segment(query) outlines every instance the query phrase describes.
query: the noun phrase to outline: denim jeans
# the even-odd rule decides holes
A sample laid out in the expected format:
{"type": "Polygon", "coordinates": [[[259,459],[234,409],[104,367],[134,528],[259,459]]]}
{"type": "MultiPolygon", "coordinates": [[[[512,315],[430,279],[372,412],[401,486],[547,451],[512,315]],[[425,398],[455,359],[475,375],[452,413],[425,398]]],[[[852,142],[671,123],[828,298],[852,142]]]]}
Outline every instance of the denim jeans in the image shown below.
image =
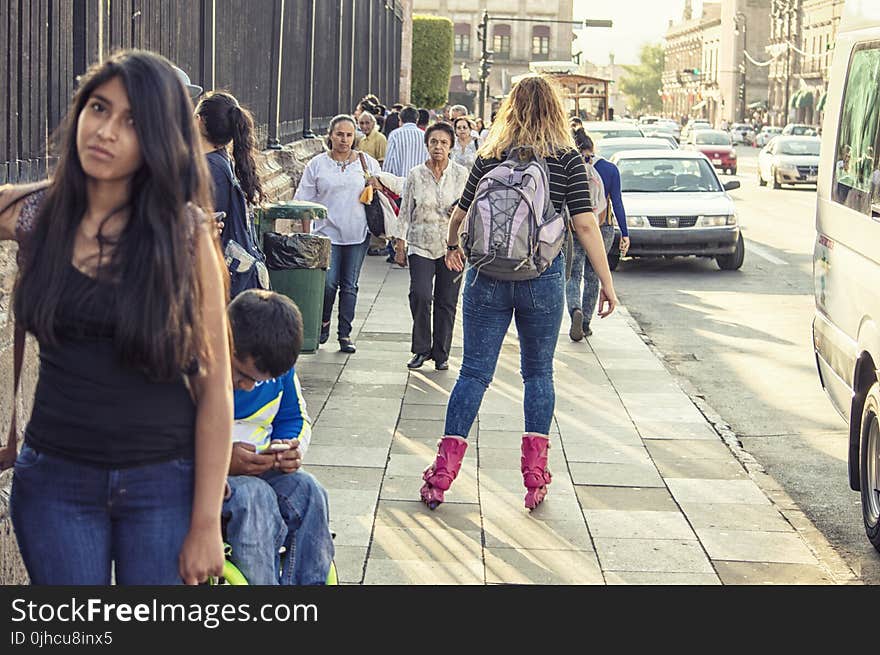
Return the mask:
{"type": "Polygon", "coordinates": [[[252,585],[320,585],[325,583],[334,555],[334,547],[329,527],[329,503],[326,491],[311,474],[303,470],[288,474],[271,470],[260,476],[229,476],[228,480],[232,493],[223,503],[223,516],[228,519],[226,539],[232,550],[230,558],[252,585]],[[280,561],[279,550],[283,544],[286,548],[283,569],[280,561]]]}
{"type": "MultiPolygon", "coordinates": [[[[583,322],[584,328],[588,327],[594,312],[598,298],[599,286],[599,280],[579,240],[575,237],[572,264],[571,277],[566,284],[566,298],[569,315],[577,308],[581,309],[584,317],[583,322]],[[581,294],[581,282],[583,278],[583,290],[581,294]]],[[[610,250],[614,237],[614,226],[609,224],[599,226],[607,255],[610,250]]]]}
{"type": "Polygon", "coordinates": [[[541,276],[533,280],[514,282],[496,280],[471,268],[467,273],[463,298],[463,361],[458,379],[448,402],[444,434],[466,438],[479,410],[483,396],[493,377],[501,347],[512,316],[515,320],[520,345],[521,373],[524,384],[524,427],[526,432],[548,434],[555,405],[553,374],[553,360],[564,306],[564,258],[561,254],[541,276]]]}
{"type": "Polygon", "coordinates": [[[348,245],[332,245],[331,263],[326,275],[323,309],[323,323],[329,323],[338,290],[339,298],[338,321],[338,338],[350,338],[356,308],[358,288],[358,281],[364,259],[369,246],[369,235],[362,244],[348,245]]]}
{"type": "Polygon", "coordinates": [[[25,443],[15,463],[11,500],[11,516],[20,551],[32,583],[39,585],[109,585],[111,581],[111,561],[114,565],[116,583],[122,585],[173,585],[182,583],[178,571],[178,557],[189,527],[193,501],[194,465],[193,460],[183,459],[125,469],[104,469],[35,451],[25,443]]]}

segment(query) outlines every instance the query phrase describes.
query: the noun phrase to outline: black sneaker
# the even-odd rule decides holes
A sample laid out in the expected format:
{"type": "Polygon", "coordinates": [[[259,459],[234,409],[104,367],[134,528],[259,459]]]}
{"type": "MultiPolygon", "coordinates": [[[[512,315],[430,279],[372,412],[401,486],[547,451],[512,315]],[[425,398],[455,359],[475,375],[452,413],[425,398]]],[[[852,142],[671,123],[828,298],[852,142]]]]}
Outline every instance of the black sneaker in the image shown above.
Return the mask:
{"type": "Polygon", "coordinates": [[[350,338],[339,338],[340,351],[349,354],[354,354],[356,351],[356,347],[350,338]]]}
{"type": "Polygon", "coordinates": [[[330,325],[329,321],[325,326],[322,322],[319,338],[319,344],[325,344],[329,339],[330,325]]]}
{"type": "Polygon", "coordinates": [[[593,333],[589,325],[585,325],[583,329],[583,333],[585,337],[589,337],[593,335],[593,333]]]}
{"type": "Polygon", "coordinates": [[[584,317],[581,308],[577,308],[572,312],[571,321],[571,325],[569,333],[571,340],[577,342],[581,341],[584,337],[583,321],[584,317]]]}

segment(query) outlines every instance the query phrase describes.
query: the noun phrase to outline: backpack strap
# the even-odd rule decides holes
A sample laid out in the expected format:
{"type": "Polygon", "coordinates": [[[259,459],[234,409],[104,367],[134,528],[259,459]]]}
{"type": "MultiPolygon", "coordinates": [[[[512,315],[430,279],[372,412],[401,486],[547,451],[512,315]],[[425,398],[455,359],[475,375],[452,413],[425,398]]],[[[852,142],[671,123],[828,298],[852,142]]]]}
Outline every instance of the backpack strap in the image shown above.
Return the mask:
{"type": "Polygon", "coordinates": [[[13,380],[12,406],[10,427],[5,447],[9,448],[16,449],[17,445],[17,399],[23,365],[25,342],[25,328],[16,320],[14,328],[13,369],[13,380]]]}

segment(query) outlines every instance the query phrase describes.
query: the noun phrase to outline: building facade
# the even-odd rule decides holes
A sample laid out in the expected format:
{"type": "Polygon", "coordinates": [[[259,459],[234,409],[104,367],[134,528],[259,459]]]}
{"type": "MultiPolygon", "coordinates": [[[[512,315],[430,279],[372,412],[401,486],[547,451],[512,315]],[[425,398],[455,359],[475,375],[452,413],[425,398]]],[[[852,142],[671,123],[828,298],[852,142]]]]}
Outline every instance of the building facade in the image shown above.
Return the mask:
{"type": "Polygon", "coordinates": [[[413,0],[414,14],[429,14],[449,18],[454,23],[454,61],[450,84],[450,102],[464,104],[477,113],[477,93],[482,45],[478,38],[478,30],[484,11],[489,12],[488,49],[494,52],[492,67],[488,78],[487,103],[508,93],[514,76],[529,72],[530,63],[536,61],[570,61],[574,26],[556,23],[550,21],[572,21],[573,0],[413,0]],[[515,21],[504,21],[505,17],[519,19],[515,21]]]}
{"type": "Polygon", "coordinates": [[[670,24],[665,36],[665,65],[662,80],[663,112],[668,116],[683,120],[684,116],[707,119],[713,124],[746,120],[751,117],[751,107],[765,104],[767,95],[767,69],[748,60],[747,52],[755,62],[763,58],[770,31],[767,16],[772,0],[725,0],[721,2],[703,2],[701,15],[696,16],[689,0],[679,23],[670,24]]]}
{"type": "Polygon", "coordinates": [[[845,0],[773,0],[771,11],[771,43],[767,52],[773,59],[770,69],[769,94],[772,120],[781,126],[790,121],[819,124],[824,108],[824,98],[828,85],[828,73],[839,24],[843,11],[845,0]]]}

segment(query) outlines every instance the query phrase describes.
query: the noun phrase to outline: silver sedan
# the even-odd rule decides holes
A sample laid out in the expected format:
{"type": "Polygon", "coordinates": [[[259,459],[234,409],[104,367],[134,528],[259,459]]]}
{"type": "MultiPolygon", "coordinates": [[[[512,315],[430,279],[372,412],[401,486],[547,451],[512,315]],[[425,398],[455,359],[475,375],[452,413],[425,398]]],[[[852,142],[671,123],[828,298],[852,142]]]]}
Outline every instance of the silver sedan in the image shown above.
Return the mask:
{"type": "Polygon", "coordinates": [[[782,135],[775,138],[760,151],[758,158],[758,181],[760,186],[765,186],[768,182],[772,183],[774,189],[779,189],[783,184],[794,185],[813,185],[817,184],[821,139],[817,137],[803,136],[788,136],[782,135]]]}

